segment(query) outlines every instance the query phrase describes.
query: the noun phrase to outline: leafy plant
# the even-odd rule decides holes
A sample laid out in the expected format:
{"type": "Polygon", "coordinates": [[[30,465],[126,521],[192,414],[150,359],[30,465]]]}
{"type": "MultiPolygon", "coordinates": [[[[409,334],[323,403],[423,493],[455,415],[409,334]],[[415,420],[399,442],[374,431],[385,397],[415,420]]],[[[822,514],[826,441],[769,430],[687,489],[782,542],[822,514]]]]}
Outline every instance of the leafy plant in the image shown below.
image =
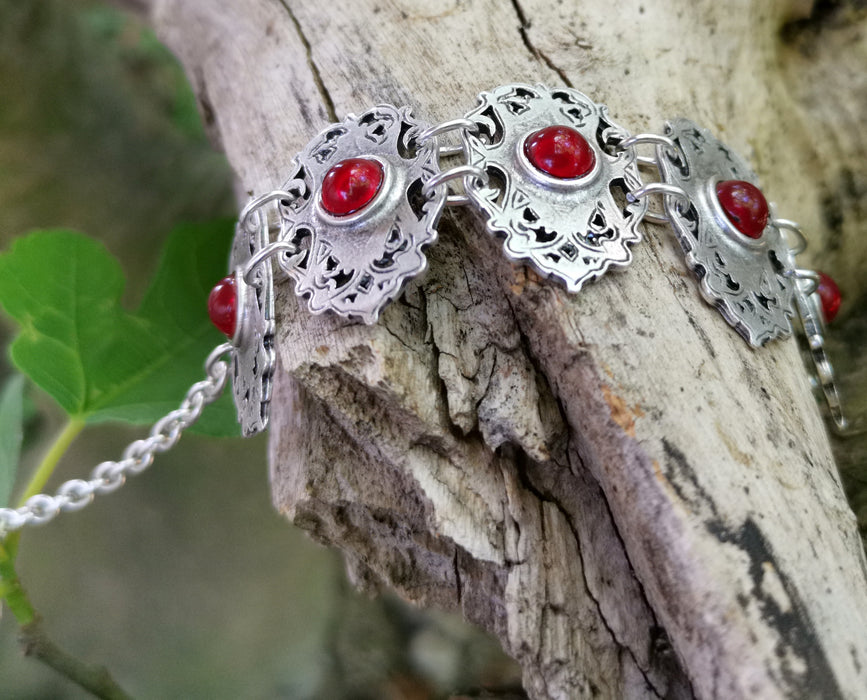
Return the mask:
{"type": "Polygon", "coordinates": [[[0,394],[0,507],[7,507],[11,496],[20,455],[23,430],[23,413],[25,378],[20,375],[15,375],[9,379],[0,394]]]}
{"type": "MultiPolygon", "coordinates": [[[[169,238],[159,268],[139,308],[132,314],[120,305],[125,280],[118,262],[97,242],[81,234],[63,230],[35,232],[15,242],[10,251],[0,256],[0,304],[21,328],[11,347],[11,357],[16,367],[56,400],[73,422],[84,424],[116,420],[148,424],[175,407],[187,388],[200,373],[205,356],[221,339],[205,314],[207,294],[214,281],[224,274],[226,254],[232,229],[228,222],[177,228],[169,238]]],[[[230,403],[224,400],[205,414],[197,429],[209,435],[233,435],[238,433],[230,403]]]]}
{"type": "MultiPolygon", "coordinates": [[[[212,348],[224,339],[211,325],[205,312],[207,295],[214,281],[223,275],[233,227],[230,221],[179,227],[170,235],[155,276],[139,307],[131,313],[120,304],[126,280],[119,264],[99,242],[69,230],[38,231],[16,241],[8,252],[0,255],[0,304],[20,328],[9,350],[13,363],[22,374],[12,377],[0,393],[0,506],[6,506],[15,483],[21,446],[26,378],[51,396],[67,415],[67,421],[25,487],[19,505],[43,489],[69,445],[87,425],[108,421],[150,423],[177,407],[189,386],[203,376],[202,364],[212,348]]],[[[47,638],[15,569],[19,533],[12,533],[0,541],[0,600],[4,600],[22,628],[29,649],[41,659],[101,697],[126,697],[104,670],[92,668],[71,658],[47,638]]],[[[238,435],[231,399],[226,394],[204,413],[197,430],[210,435],[238,435]]]]}

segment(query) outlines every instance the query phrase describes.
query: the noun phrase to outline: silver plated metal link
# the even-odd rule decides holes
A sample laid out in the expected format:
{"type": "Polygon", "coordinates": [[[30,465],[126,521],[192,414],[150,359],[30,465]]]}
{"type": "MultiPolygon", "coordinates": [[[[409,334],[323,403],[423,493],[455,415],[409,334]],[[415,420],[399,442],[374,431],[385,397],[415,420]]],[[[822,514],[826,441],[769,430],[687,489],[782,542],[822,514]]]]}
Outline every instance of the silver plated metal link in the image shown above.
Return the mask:
{"type": "Polygon", "coordinates": [[[442,158],[455,156],[463,154],[463,146],[459,144],[455,144],[457,145],[445,146],[439,145],[438,150],[438,155],[442,158]]]}
{"type": "Polygon", "coordinates": [[[633,150],[614,151],[614,146],[628,137],[628,133],[609,119],[607,109],[574,89],[514,84],[503,86],[479,95],[479,105],[465,117],[476,124],[476,129],[462,131],[467,163],[488,173],[488,185],[465,181],[466,192],[485,217],[488,231],[504,238],[504,251],[512,261],[529,263],[542,274],[559,280],[571,292],[578,292],[585,283],[601,276],[610,266],[625,266],[632,261],[630,246],[640,240],[639,225],[648,205],[646,201],[623,202],[626,194],[642,185],[633,150]],[[555,178],[532,166],[524,152],[524,141],[532,134],[549,126],[565,126],[578,131],[594,151],[594,163],[589,172],[575,180],[555,178]]]}
{"type": "Polygon", "coordinates": [[[278,254],[282,254],[290,256],[297,254],[299,251],[298,246],[286,240],[272,242],[259,250],[248,259],[244,265],[241,273],[246,284],[254,286],[262,281],[261,278],[256,276],[257,271],[256,268],[263,262],[278,254]]]}
{"type": "MultiPolygon", "coordinates": [[[[688,207],[690,203],[688,195],[680,188],[674,185],[658,182],[652,182],[643,185],[634,191],[627,193],[626,197],[628,201],[638,201],[653,195],[672,196],[683,206],[688,207]]],[[[642,220],[655,224],[666,225],[671,225],[671,220],[667,215],[655,212],[648,208],[643,215],[642,220]]]]}
{"type": "Polygon", "coordinates": [[[820,281],[820,276],[818,272],[811,270],[796,268],[786,270],[784,274],[788,277],[799,280],[799,287],[805,294],[810,295],[817,291],[820,281]]]}
{"type": "Polygon", "coordinates": [[[94,486],[94,492],[97,496],[112,493],[125,484],[126,476],[126,462],[122,459],[120,462],[106,461],[99,464],[93,471],[91,477],[91,482],[94,486]]]}
{"type": "Polygon", "coordinates": [[[232,342],[235,349],[232,355],[232,391],[242,435],[249,436],[264,430],[268,423],[272,378],[276,357],[274,346],[274,306],[271,258],[278,250],[289,250],[292,246],[287,242],[270,243],[269,227],[266,214],[261,208],[254,211],[257,226],[253,229],[238,224],[230,259],[230,269],[234,271],[237,300],[236,330],[232,342]]]}
{"type": "Polygon", "coordinates": [[[689,206],[691,202],[688,194],[679,186],[661,182],[652,182],[643,185],[635,190],[628,192],[626,196],[629,201],[637,201],[651,195],[660,195],[672,197],[679,201],[681,205],[689,206]]]}
{"type": "Polygon", "coordinates": [[[94,497],[95,487],[88,481],[81,479],[74,479],[64,483],[57,489],[57,497],[65,497],[67,500],[63,510],[67,512],[80,510],[91,503],[94,497]]]}
{"type": "MultiPolygon", "coordinates": [[[[416,138],[417,142],[422,144],[436,137],[437,157],[440,159],[463,155],[464,149],[463,143],[445,146],[439,143],[439,136],[455,131],[476,133],[477,125],[469,119],[457,118],[440,123],[426,129],[416,138]]],[[[443,171],[426,182],[423,191],[426,196],[430,196],[437,187],[454,179],[472,177],[477,178],[480,183],[487,184],[487,175],[479,169],[473,169],[463,163],[443,171]]],[[[445,206],[467,206],[473,202],[467,194],[446,193],[445,206]]]]}
{"type": "Polygon", "coordinates": [[[450,194],[446,197],[445,206],[467,206],[472,204],[472,200],[468,195],[464,194],[450,194]]]}
{"type": "Polygon", "coordinates": [[[662,225],[670,225],[670,219],[666,215],[653,211],[648,208],[648,209],[643,216],[642,221],[648,222],[653,224],[662,225]]]}
{"type": "Polygon", "coordinates": [[[477,167],[469,165],[459,165],[439,173],[427,181],[423,187],[422,191],[425,196],[429,196],[435,192],[436,188],[452,180],[459,179],[472,183],[470,186],[486,186],[488,183],[488,176],[485,171],[477,167]]]}
{"type": "Polygon", "coordinates": [[[781,231],[771,222],[758,239],[748,238],[736,230],[722,210],[715,192],[716,181],[738,180],[756,183],[756,177],[745,161],[705,129],[686,119],[676,119],[666,123],[665,134],[679,146],[679,154],[673,153],[667,145],[657,145],[657,160],[664,183],[678,186],[688,194],[691,206],[683,207],[675,197],[665,196],[666,212],[683,250],[687,263],[698,279],[701,293],[752,346],[760,346],[771,340],[791,334],[790,318],[794,315],[793,302],[794,282],[786,271],[794,267],[793,257],[781,231]]]}
{"type": "MultiPolygon", "coordinates": [[[[615,151],[623,151],[629,149],[635,149],[636,146],[643,145],[663,146],[669,149],[671,153],[677,154],[682,158],[683,154],[678,145],[672,140],[664,135],[652,133],[643,133],[630,136],[614,146],[615,151]]],[[[641,156],[636,153],[636,161],[640,166],[649,167],[658,167],[658,162],[656,156],[641,156]]]]}
{"type": "Polygon", "coordinates": [[[834,432],[844,438],[864,433],[867,428],[863,419],[851,421],[845,414],[833,367],[825,349],[825,321],[820,299],[815,286],[811,290],[807,282],[813,282],[813,274],[817,279],[819,274],[808,270],[798,270],[795,294],[795,304],[807,342],[810,359],[815,370],[815,379],[817,387],[821,392],[831,418],[834,432]]]}
{"type": "Polygon", "coordinates": [[[332,125],[311,140],[293,162],[291,176],[283,189],[301,192],[290,207],[280,210],[285,220],[281,237],[297,246],[298,254],[280,260],[281,267],[295,280],[295,292],[307,301],[309,312],[316,314],[328,311],[373,324],[385,306],[400,293],[406,282],[425,271],[427,263],[423,250],[436,240],[436,225],[446,200],[444,190],[425,190],[425,184],[440,172],[438,148],[435,137],[446,125],[429,128],[415,120],[408,108],[380,104],[359,116],[350,115],[341,123],[332,125]],[[365,158],[381,163],[385,177],[376,198],[369,206],[343,217],[328,214],[321,204],[323,180],[333,166],[347,158],[365,158]],[[419,136],[426,132],[429,140],[420,143],[419,136]]]}

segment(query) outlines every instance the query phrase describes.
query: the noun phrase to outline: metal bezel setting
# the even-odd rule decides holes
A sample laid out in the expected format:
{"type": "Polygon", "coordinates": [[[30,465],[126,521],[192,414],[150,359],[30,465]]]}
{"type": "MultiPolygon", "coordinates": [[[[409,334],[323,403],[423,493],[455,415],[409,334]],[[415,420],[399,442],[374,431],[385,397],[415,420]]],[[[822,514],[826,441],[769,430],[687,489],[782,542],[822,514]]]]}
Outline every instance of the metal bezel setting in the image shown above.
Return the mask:
{"type": "Polygon", "coordinates": [[[545,187],[566,192],[575,191],[588,186],[598,177],[602,169],[598,155],[594,152],[594,161],[593,166],[589,172],[577,178],[557,178],[549,175],[532,164],[526,155],[525,146],[528,139],[535,135],[535,131],[527,134],[516,143],[516,161],[529,177],[545,187]]]}
{"type": "Polygon", "coordinates": [[[344,226],[349,227],[362,222],[370,223],[378,216],[387,215],[388,210],[393,209],[396,203],[395,199],[400,196],[400,191],[395,182],[396,177],[393,166],[386,160],[379,156],[367,154],[362,154],[353,157],[363,159],[372,160],[378,163],[382,169],[383,179],[378,190],[370,202],[357,211],[344,216],[337,216],[327,211],[322,203],[321,191],[315,199],[316,214],[321,220],[332,226],[344,226]]]}
{"type": "Polygon", "coordinates": [[[766,225],[759,238],[755,239],[745,235],[736,228],[722,207],[716,192],[716,187],[721,181],[719,177],[714,176],[708,180],[702,195],[705,206],[710,209],[721,230],[736,243],[755,250],[766,250],[768,246],[765,234],[771,224],[766,225]]]}

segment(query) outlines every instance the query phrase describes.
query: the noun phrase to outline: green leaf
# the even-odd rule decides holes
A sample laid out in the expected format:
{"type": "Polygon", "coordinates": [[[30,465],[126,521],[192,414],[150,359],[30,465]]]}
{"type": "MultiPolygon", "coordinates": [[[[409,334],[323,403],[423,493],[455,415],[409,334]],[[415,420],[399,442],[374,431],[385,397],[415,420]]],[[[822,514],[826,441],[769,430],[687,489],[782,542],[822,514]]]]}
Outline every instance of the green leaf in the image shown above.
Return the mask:
{"type": "MultiPolygon", "coordinates": [[[[212,348],[224,340],[207,318],[206,303],[209,290],[224,274],[233,225],[226,220],[210,224],[179,227],[170,235],[155,277],[136,313],[129,313],[119,304],[125,281],[120,265],[101,244],[81,234],[64,230],[38,231],[16,241],[10,251],[0,256],[0,303],[21,327],[10,349],[14,365],[52,396],[69,415],[91,423],[115,420],[148,424],[178,406],[190,385],[203,377],[203,362],[212,348]]],[[[217,435],[239,434],[230,400],[226,397],[207,409],[197,427],[199,432],[217,435]]]]}
{"type": "Polygon", "coordinates": [[[25,377],[21,375],[14,375],[7,380],[0,396],[0,507],[8,507],[18,468],[23,434],[25,377]]]}

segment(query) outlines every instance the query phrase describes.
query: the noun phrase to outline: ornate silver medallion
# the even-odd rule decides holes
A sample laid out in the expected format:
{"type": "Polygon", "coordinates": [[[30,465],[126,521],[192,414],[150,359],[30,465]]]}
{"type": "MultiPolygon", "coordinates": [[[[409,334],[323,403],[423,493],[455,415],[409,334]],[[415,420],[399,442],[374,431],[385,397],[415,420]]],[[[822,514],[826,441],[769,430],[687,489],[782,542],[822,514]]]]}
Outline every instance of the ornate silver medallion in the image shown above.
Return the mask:
{"type": "Polygon", "coordinates": [[[682,189],[690,200],[689,207],[674,196],[665,196],[665,209],[685,254],[688,265],[698,277],[702,294],[751,345],[760,346],[773,339],[790,335],[795,281],[790,275],[794,262],[784,236],[772,220],[754,237],[742,234],[721,206],[716,187],[721,183],[739,181],[755,184],[757,177],[742,159],[708,131],[685,119],[677,119],[667,123],[665,133],[679,148],[680,153],[662,145],[657,147],[657,159],[663,180],[682,189]]]}
{"type": "Polygon", "coordinates": [[[297,246],[298,253],[282,258],[280,264],[296,281],[296,294],[307,297],[311,313],[328,311],[374,324],[382,308],[399,294],[405,282],[424,271],[427,263],[423,250],[436,240],[436,225],[445,201],[444,187],[425,196],[423,185],[440,171],[435,143],[416,144],[415,138],[424,127],[411,117],[410,110],[381,104],[358,117],[350,114],[342,123],[331,126],[313,139],[293,161],[291,178],[283,188],[296,196],[287,206],[280,207],[284,221],[282,238],[297,246]]]}
{"type": "Polygon", "coordinates": [[[473,203],[486,214],[488,230],[504,237],[505,252],[514,261],[529,261],[540,273],[561,280],[570,292],[578,292],[584,283],[602,275],[611,265],[624,266],[632,260],[629,246],[640,240],[638,226],[647,207],[647,201],[628,202],[625,194],[642,186],[632,149],[617,152],[616,146],[629,134],[610,120],[605,105],[598,105],[578,91],[569,88],[551,89],[541,85],[507,85],[479,95],[479,106],[466,116],[477,128],[463,132],[466,161],[486,173],[489,181],[484,185],[469,177],[464,184],[473,203]]]}
{"type": "Polygon", "coordinates": [[[273,372],[276,360],[274,345],[274,307],[272,269],[270,259],[265,259],[254,266],[247,275],[249,282],[245,280],[246,263],[257,253],[268,245],[268,224],[264,212],[258,211],[252,217],[258,224],[254,230],[246,230],[243,219],[237,226],[230,259],[231,269],[235,271],[237,315],[236,331],[232,341],[234,348],[232,355],[232,387],[239,422],[244,436],[250,436],[267,428],[273,372]]]}

